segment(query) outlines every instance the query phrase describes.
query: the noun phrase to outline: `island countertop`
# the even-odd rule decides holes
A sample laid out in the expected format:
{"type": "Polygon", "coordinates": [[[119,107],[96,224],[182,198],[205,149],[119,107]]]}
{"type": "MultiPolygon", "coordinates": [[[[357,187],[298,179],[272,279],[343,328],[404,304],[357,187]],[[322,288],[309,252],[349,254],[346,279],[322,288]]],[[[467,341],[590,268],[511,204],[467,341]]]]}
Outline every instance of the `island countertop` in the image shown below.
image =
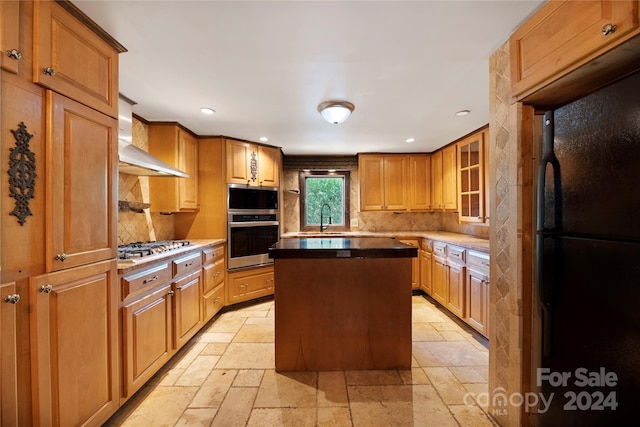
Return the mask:
{"type": "Polygon", "coordinates": [[[411,246],[394,239],[381,237],[377,238],[339,237],[321,238],[316,237],[312,238],[284,238],[269,248],[269,258],[408,258],[417,257],[417,248],[411,246]]]}

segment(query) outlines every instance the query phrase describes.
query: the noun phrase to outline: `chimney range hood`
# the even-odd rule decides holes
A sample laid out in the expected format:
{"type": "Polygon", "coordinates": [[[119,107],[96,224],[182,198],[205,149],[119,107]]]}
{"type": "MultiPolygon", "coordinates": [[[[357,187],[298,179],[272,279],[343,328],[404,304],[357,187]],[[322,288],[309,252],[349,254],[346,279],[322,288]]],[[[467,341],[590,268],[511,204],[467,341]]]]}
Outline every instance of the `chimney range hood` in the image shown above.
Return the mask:
{"type": "Polygon", "coordinates": [[[137,147],[132,144],[132,105],[130,101],[121,95],[119,99],[119,127],[118,142],[119,172],[132,175],[143,176],[154,176],[177,177],[189,178],[188,174],[166,163],[147,152],[137,147]]]}

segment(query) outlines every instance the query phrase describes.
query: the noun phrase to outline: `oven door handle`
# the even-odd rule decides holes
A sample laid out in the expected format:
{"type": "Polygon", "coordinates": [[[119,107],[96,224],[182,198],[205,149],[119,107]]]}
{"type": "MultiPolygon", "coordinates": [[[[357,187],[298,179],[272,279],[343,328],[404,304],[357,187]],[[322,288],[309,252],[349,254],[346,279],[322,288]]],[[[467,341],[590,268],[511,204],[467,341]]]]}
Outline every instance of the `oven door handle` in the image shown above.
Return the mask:
{"type": "Polygon", "coordinates": [[[274,221],[248,221],[244,222],[229,222],[229,228],[246,227],[269,226],[278,226],[280,222],[274,221]]]}

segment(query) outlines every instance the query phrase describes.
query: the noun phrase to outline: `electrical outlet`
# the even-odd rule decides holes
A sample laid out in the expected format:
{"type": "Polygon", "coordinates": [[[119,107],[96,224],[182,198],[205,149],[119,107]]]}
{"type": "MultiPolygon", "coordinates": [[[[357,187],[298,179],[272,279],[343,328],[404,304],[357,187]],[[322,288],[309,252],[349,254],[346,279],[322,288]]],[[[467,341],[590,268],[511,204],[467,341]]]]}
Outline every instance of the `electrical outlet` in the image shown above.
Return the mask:
{"type": "Polygon", "coordinates": [[[350,221],[350,226],[353,227],[358,227],[358,219],[356,218],[352,218],[350,221]]]}

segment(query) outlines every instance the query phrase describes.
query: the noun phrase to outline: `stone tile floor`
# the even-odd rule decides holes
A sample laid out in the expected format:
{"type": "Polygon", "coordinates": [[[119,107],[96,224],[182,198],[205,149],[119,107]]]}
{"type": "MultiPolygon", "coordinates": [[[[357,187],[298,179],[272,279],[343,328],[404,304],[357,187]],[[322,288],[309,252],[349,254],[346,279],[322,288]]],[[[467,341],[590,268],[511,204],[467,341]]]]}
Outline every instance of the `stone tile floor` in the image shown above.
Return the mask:
{"type": "Polygon", "coordinates": [[[413,357],[411,370],[291,372],[277,374],[274,369],[274,303],[272,298],[224,312],[207,325],[159,372],[107,422],[104,426],[245,426],[249,427],[282,426],[363,426],[367,427],[384,426],[495,426],[477,396],[487,392],[488,364],[487,341],[423,296],[414,295],[412,300],[413,326],[413,357]]]}

